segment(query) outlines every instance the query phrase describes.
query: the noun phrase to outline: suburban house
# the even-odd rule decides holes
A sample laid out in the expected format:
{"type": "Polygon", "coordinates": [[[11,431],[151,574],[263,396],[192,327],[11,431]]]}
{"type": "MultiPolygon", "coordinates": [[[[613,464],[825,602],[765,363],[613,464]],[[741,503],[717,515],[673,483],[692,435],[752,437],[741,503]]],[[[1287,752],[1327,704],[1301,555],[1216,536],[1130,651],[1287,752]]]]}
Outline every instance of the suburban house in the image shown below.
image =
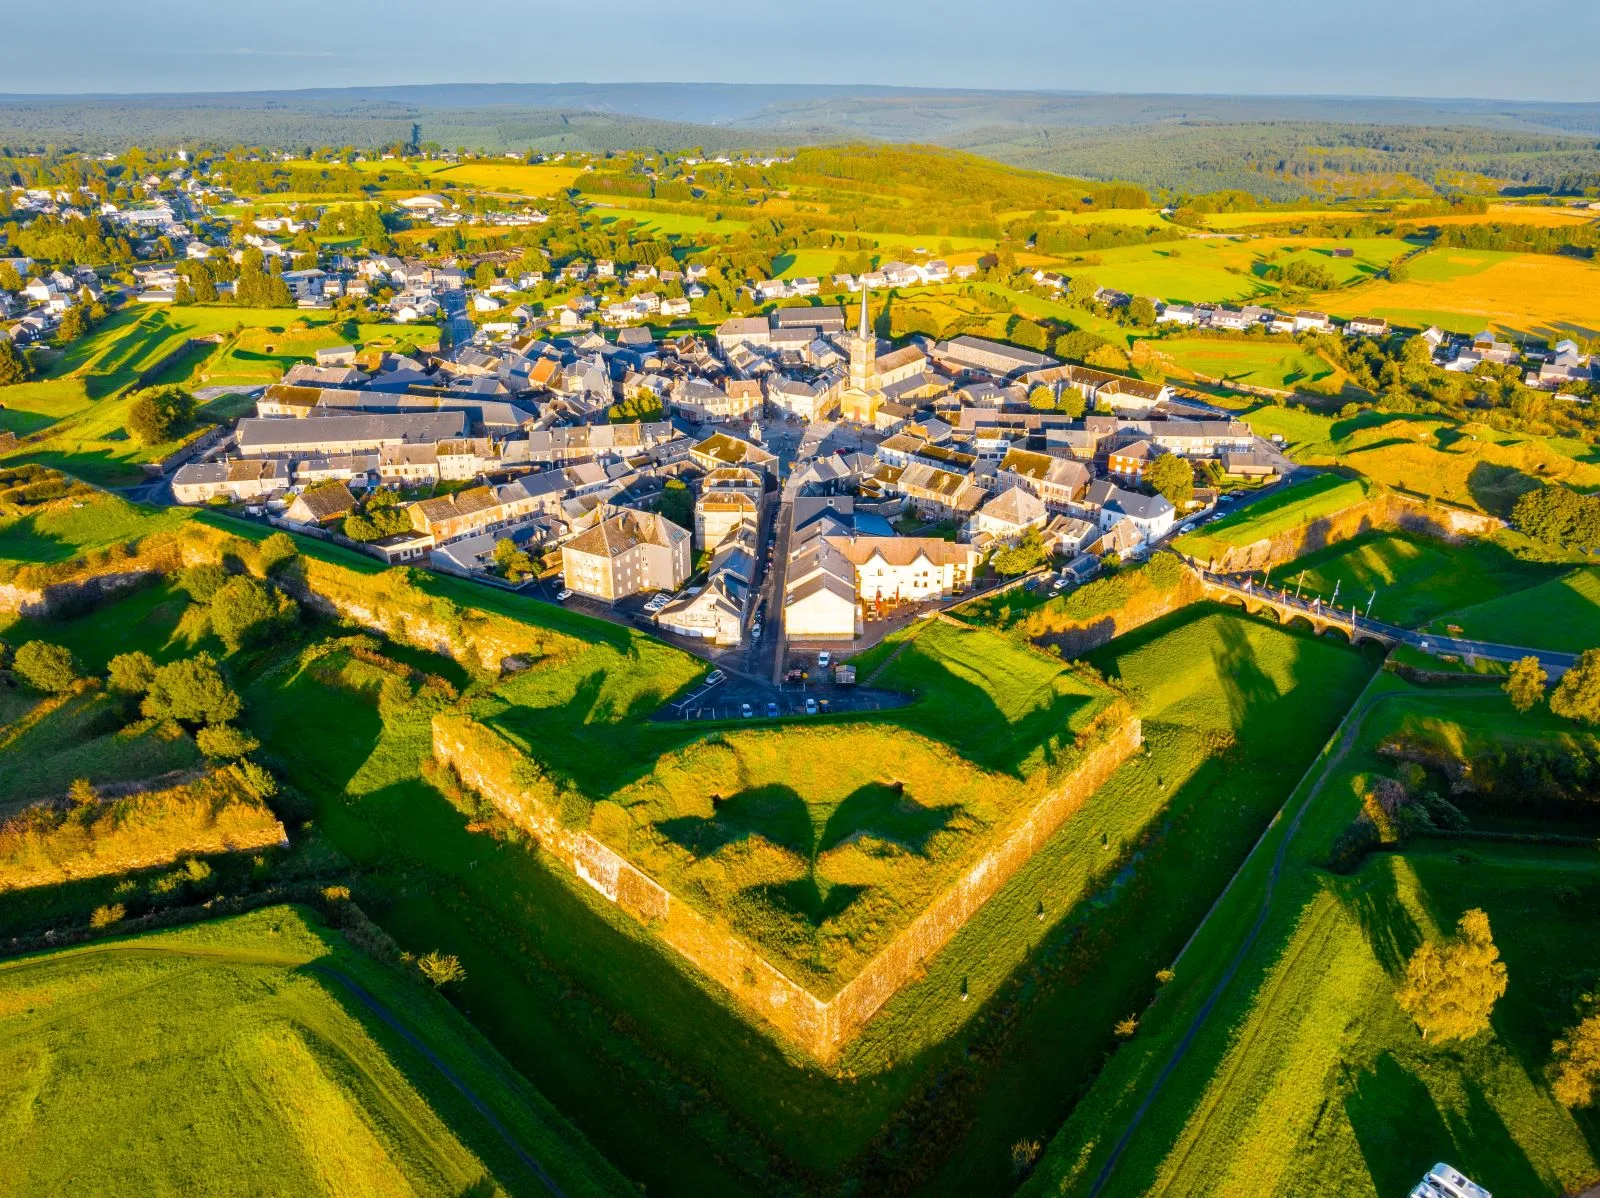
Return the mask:
{"type": "Polygon", "coordinates": [[[1085,496],[1085,505],[1099,509],[1099,527],[1107,531],[1124,519],[1129,520],[1145,542],[1157,540],[1170,531],[1175,519],[1175,510],[1170,501],[1159,495],[1149,496],[1125,490],[1108,480],[1099,480],[1089,486],[1085,496]]]}
{"type": "Polygon", "coordinates": [[[357,511],[357,503],[345,484],[336,482],[307,489],[296,496],[284,514],[286,519],[294,523],[306,525],[326,525],[341,521],[357,511]]]}
{"type": "Polygon", "coordinates": [[[967,474],[944,470],[918,461],[904,468],[895,485],[916,512],[926,518],[965,520],[982,504],[988,493],[967,474]]]}
{"type": "Polygon", "coordinates": [[[564,575],[567,588],[594,598],[613,603],[635,593],[647,590],[677,591],[688,579],[691,571],[691,534],[658,514],[627,509],[569,540],[562,549],[564,575]]]}
{"type": "Polygon", "coordinates": [[[975,547],[937,538],[836,535],[825,538],[829,546],[854,567],[854,583],[857,600],[862,605],[917,601],[949,595],[969,586],[980,555],[975,547]]]}
{"type": "Polygon", "coordinates": [[[220,496],[237,502],[264,498],[287,489],[291,482],[289,462],[281,460],[232,460],[222,458],[209,462],[184,464],[175,472],[171,486],[175,499],[181,504],[201,504],[220,496]]]}
{"type": "Polygon", "coordinates": [[[684,636],[710,640],[720,646],[736,646],[742,642],[745,617],[752,591],[758,551],[755,523],[745,523],[738,526],[719,542],[713,554],[706,583],[698,592],[666,605],[655,617],[659,627],[684,636]]]}
{"type": "Polygon", "coordinates": [[[727,433],[717,432],[690,448],[690,459],[708,473],[726,466],[742,466],[753,470],[771,473],[776,471],[778,458],[759,446],[727,433]]]}

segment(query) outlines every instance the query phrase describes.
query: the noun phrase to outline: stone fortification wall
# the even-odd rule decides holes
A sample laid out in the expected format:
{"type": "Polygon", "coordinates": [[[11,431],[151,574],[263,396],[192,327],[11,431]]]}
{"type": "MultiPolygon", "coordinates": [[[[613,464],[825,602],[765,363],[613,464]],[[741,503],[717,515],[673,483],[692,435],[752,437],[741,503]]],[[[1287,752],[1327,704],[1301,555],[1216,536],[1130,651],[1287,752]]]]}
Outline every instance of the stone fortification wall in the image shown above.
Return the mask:
{"type": "Polygon", "coordinates": [[[458,713],[441,713],[434,721],[434,755],[590,886],[644,924],[654,936],[714,980],[790,1042],[820,1061],[831,1061],[879,1009],[966,923],[1141,743],[1140,723],[1120,702],[1102,716],[1076,766],[1044,787],[1038,801],[998,834],[998,840],[829,1001],[822,1000],[782,972],[757,949],[728,928],[690,906],[584,830],[565,825],[558,816],[563,798],[535,766],[492,730],[458,713]]]}

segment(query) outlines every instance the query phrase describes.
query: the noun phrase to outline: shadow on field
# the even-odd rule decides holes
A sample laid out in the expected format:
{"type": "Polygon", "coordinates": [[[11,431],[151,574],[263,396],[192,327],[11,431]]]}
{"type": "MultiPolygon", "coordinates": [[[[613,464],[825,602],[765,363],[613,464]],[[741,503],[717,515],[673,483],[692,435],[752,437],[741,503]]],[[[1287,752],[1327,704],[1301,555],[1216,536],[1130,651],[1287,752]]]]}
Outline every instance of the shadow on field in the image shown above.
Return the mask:
{"type": "Polygon", "coordinates": [[[1257,662],[1243,624],[1237,621],[1219,621],[1216,626],[1219,644],[1213,651],[1213,660],[1229,709],[1231,726],[1235,729],[1243,727],[1250,712],[1261,710],[1280,697],[1278,688],[1257,662]]]}
{"type": "Polygon", "coordinates": [[[1424,1082],[1406,1071],[1391,1053],[1385,1052],[1359,1078],[1345,1098],[1345,1108],[1376,1192],[1381,1195],[1406,1194],[1435,1162],[1446,1159],[1461,1165],[1454,1135],[1436,1106],[1424,1082]]]}
{"type": "Polygon", "coordinates": [[[1378,962],[1391,977],[1397,977],[1403,972],[1406,962],[1423,940],[1422,933],[1411,914],[1400,900],[1390,859],[1381,856],[1371,862],[1355,885],[1336,890],[1344,905],[1357,919],[1378,962]]]}
{"type": "Polygon", "coordinates": [[[1509,517],[1516,501],[1522,494],[1538,488],[1541,484],[1539,480],[1515,467],[1478,462],[1468,476],[1468,489],[1475,503],[1485,511],[1501,517],[1509,517]]]}

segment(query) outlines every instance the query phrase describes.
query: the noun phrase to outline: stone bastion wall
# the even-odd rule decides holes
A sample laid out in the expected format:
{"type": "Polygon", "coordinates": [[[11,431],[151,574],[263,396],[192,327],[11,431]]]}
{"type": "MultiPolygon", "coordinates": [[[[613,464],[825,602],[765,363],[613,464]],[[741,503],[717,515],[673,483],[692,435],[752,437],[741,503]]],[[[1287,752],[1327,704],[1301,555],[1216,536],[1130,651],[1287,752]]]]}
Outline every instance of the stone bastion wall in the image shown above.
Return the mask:
{"type": "Polygon", "coordinates": [[[830,1000],[821,999],[790,977],[732,929],[688,904],[586,831],[565,826],[557,817],[556,791],[511,744],[493,730],[457,712],[442,713],[433,720],[434,755],[577,876],[643,924],[651,935],[719,984],[787,1041],[821,1062],[831,1062],[873,1016],[995,894],[1142,743],[1141,721],[1119,702],[1093,731],[1079,763],[1063,776],[1042,786],[1036,802],[998,830],[991,846],[830,1000]]]}

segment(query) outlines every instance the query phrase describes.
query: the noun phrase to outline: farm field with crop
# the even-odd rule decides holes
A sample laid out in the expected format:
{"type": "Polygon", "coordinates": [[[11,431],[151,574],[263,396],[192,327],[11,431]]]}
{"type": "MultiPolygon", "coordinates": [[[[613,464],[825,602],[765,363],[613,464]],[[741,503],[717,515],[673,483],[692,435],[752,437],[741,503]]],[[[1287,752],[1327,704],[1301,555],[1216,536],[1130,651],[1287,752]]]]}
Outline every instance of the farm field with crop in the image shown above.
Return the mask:
{"type": "Polygon", "coordinates": [[[1316,296],[1316,304],[1332,314],[1380,316],[1415,328],[1435,324],[1451,332],[1474,333],[1488,327],[1557,340],[1575,334],[1589,337],[1600,331],[1600,267],[1591,262],[1555,255],[1444,248],[1427,251],[1408,262],[1410,277],[1401,283],[1380,282],[1316,296]]]}
{"type": "Polygon", "coordinates": [[[529,1086],[513,1079],[491,1050],[449,1005],[364,958],[301,908],[276,907],[199,926],[10,960],[0,965],[8,1126],[7,1185],[23,1193],[74,1187],[220,1193],[255,1188],[268,1167],[275,1185],[301,1192],[408,1192],[451,1196],[482,1187],[513,1194],[544,1192],[527,1160],[535,1160],[566,1193],[627,1194],[629,1185],[529,1086]],[[478,1111],[440,1069],[449,1069],[484,1106],[478,1111]]]}
{"type": "Polygon", "coordinates": [[[1490,600],[1513,606],[1530,603],[1543,591],[1540,584],[1565,573],[1564,567],[1519,560],[1504,544],[1490,540],[1470,540],[1458,545],[1404,532],[1382,531],[1367,533],[1274,568],[1274,583],[1291,588],[1308,599],[1319,596],[1330,603],[1337,590],[1341,606],[1354,606],[1366,615],[1368,598],[1372,596],[1371,617],[1405,627],[1417,627],[1438,614],[1490,600]]]}

